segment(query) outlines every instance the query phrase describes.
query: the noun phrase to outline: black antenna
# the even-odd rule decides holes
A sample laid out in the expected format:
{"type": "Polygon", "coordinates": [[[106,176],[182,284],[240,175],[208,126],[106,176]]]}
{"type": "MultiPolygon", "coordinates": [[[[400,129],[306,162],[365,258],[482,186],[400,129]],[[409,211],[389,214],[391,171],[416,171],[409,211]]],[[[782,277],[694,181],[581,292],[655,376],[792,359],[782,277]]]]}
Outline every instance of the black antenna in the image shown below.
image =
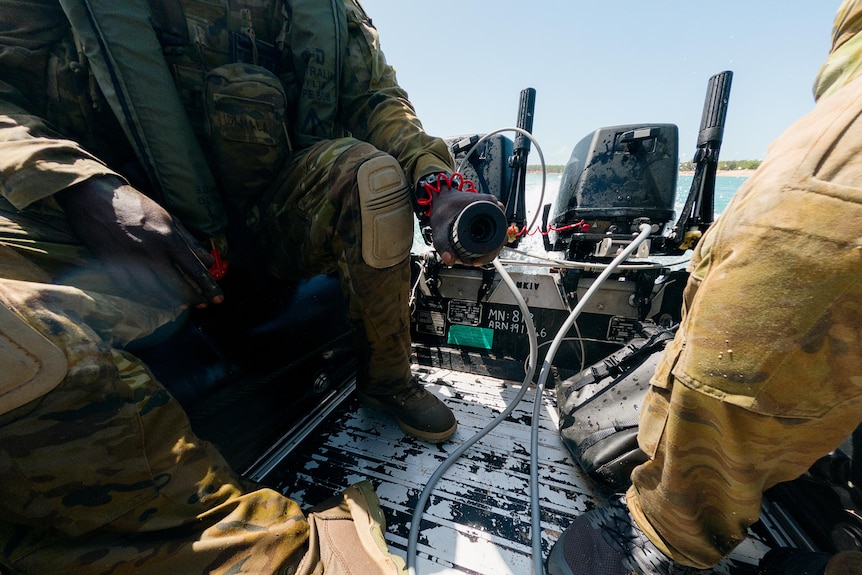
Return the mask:
{"type": "MultiPolygon", "coordinates": [[[[530,138],[518,132],[514,139],[513,154],[509,159],[509,165],[513,170],[513,176],[510,189],[505,202],[506,207],[505,212],[507,221],[511,224],[516,224],[520,230],[527,224],[525,191],[526,187],[527,161],[531,145],[530,138]]],[[[532,88],[527,88],[521,91],[517,123],[517,127],[532,134],[536,90],[532,88]]],[[[514,246],[518,244],[520,237],[516,237],[514,241],[507,245],[514,246]]]]}
{"type": "Polygon", "coordinates": [[[687,233],[695,227],[703,232],[714,222],[714,204],[715,182],[720,148],[722,143],[733,73],[727,70],[710,77],[697,142],[697,149],[694,157],[695,171],[687,200],[680,216],[669,235],[669,239],[682,249],[688,249],[687,233]]]}

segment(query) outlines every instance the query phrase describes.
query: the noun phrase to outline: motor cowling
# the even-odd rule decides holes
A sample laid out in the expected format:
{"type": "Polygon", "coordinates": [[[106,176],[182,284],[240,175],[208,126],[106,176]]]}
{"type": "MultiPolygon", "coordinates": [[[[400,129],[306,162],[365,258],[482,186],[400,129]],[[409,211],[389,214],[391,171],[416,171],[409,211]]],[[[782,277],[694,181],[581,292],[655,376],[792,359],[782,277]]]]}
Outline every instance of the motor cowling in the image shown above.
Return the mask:
{"type": "Polygon", "coordinates": [[[548,222],[553,240],[552,249],[583,252],[607,235],[628,235],[643,222],[651,223],[656,231],[661,231],[668,222],[673,220],[678,170],[678,127],[672,124],[631,124],[601,128],[583,138],[575,147],[565,168],[556,200],[548,222]]]}

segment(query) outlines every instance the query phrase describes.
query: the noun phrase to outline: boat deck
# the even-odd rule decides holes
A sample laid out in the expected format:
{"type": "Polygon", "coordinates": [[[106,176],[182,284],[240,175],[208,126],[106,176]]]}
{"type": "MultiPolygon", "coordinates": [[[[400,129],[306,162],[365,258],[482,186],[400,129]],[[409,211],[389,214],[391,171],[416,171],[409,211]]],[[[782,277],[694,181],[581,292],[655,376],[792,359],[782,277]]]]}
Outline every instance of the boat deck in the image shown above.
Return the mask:
{"type": "MultiPolygon", "coordinates": [[[[347,395],[315,428],[260,479],[308,507],[359,481],[367,478],[374,484],[387,518],[387,538],[391,551],[405,558],[411,520],[416,503],[430,476],[454,450],[484,427],[517,396],[521,383],[443,369],[413,366],[418,376],[453,409],[460,425],[452,440],[437,446],[405,436],[388,415],[360,406],[354,395],[347,395]]],[[[472,446],[446,473],[435,486],[424,514],[418,541],[416,565],[417,574],[526,575],[532,572],[530,510],[530,437],[534,392],[530,389],[508,418],[472,446]]],[[[574,517],[603,503],[604,496],[570,458],[558,435],[554,391],[544,392],[539,438],[539,466],[543,556],[547,555],[554,542],[574,517]]],[[[753,565],[766,549],[763,544],[752,538],[736,551],[731,559],[753,565]]],[[[738,571],[731,560],[714,571],[732,575],[738,571]]]]}

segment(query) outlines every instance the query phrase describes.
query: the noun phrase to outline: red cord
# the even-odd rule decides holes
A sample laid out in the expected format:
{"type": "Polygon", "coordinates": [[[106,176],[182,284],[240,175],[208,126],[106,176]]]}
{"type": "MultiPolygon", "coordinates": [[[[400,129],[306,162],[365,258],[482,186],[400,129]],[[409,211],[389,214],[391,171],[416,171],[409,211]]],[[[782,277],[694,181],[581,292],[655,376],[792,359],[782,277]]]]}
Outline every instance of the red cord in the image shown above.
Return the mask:
{"type": "Polygon", "coordinates": [[[478,193],[473,182],[465,177],[460,173],[456,172],[450,176],[444,173],[440,173],[436,175],[436,181],[423,181],[423,188],[427,196],[425,197],[417,197],[416,202],[419,207],[428,207],[422,215],[429,218],[432,212],[433,194],[439,194],[442,189],[441,183],[445,183],[448,188],[471,193],[478,193]]]}
{"type": "Polygon", "coordinates": [[[515,226],[510,227],[509,234],[511,238],[510,241],[516,237],[528,236],[532,236],[539,232],[542,235],[547,235],[551,232],[561,232],[573,230],[580,233],[584,233],[589,231],[591,227],[589,223],[588,223],[583,220],[573,224],[568,224],[558,227],[551,225],[549,225],[547,230],[542,230],[537,227],[530,231],[528,231],[526,227],[519,229],[515,226]]]}
{"type": "MultiPolygon", "coordinates": [[[[443,172],[436,175],[436,181],[424,181],[422,187],[427,196],[423,197],[417,197],[416,202],[419,207],[428,207],[422,215],[429,218],[432,212],[433,195],[440,193],[442,189],[441,182],[445,182],[450,189],[473,193],[479,193],[473,182],[457,172],[449,176],[443,172]]],[[[582,221],[557,227],[549,225],[547,231],[536,228],[528,232],[526,227],[519,230],[514,224],[508,229],[509,242],[514,241],[514,238],[539,233],[546,235],[551,232],[561,232],[573,230],[577,232],[588,232],[591,227],[589,223],[582,221]]]]}
{"type": "Polygon", "coordinates": [[[217,281],[224,278],[228,269],[228,261],[222,258],[218,249],[213,246],[211,252],[216,262],[208,269],[210,276],[217,281]]]}

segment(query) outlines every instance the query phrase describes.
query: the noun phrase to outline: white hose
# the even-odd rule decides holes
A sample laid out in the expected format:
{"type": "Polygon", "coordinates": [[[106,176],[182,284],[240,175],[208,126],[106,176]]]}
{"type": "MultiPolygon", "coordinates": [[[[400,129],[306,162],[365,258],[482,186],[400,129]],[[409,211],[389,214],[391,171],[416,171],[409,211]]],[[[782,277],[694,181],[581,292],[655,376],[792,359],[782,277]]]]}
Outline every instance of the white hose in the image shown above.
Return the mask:
{"type": "MultiPolygon", "coordinates": [[[[587,303],[601,285],[615,270],[650,234],[650,226],[642,223],[639,235],[611,262],[593,283],[568,317],[553,340],[545,358],[536,388],[531,431],[531,471],[530,475],[531,509],[531,531],[534,575],[543,575],[544,566],[541,542],[541,522],[538,481],[538,426],[544,386],[550,372],[552,361],[567,333],[587,303]]],[[[460,446],[441,463],[429,479],[420,495],[412,516],[408,540],[406,561],[409,575],[416,575],[416,560],[420,523],[433,488],[449,467],[473,445],[508,417],[525,395],[536,368],[538,349],[536,332],[529,308],[513,281],[499,260],[495,258],[493,265],[515,298],[526,324],[530,348],[527,370],[521,389],[513,401],[492,421],[460,446]]]]}
{"type": "Polygon", "coordinates": [[[520,391],[510,404],[493,420],[461,445],[441,463],[429,479],[420,495],[413,513],[408,537],[407,558],[408,575],[416,575],[415,569],[419,529],[422,517],[433,488],[449,467],[475,443],[487,434],[509,416],[524,396],[534,375],[537,362],[538,350],[536,330],[528,307],[512,279],[496,258],[493,263],[496,270],[511,291],[516,300],[524,318],[526,324],[530,347],[528,368],[520,391]]]}

